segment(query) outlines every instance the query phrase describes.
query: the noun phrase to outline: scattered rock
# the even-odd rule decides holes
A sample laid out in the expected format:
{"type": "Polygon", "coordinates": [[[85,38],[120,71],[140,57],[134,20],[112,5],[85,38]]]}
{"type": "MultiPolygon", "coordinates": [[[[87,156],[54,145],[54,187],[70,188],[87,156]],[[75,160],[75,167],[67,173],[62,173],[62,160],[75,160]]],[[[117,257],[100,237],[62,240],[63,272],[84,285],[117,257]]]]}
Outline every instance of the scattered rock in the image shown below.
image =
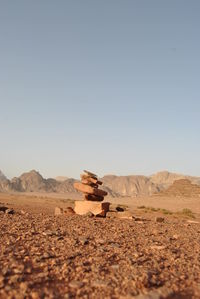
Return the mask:
{"type": "Polygon", "coordinates": [[[95,201],[99,201],[100,202],[104,200],[104,196],[97,195],[87,194],[85,195],[84,196],[85,201],[86,200],[95,201]]]}
{"type": "Polygon", "coordinates": [[[165,249],[167,247],[163,245],[152,245],[150,248],[152,249],[161,250],[165,249]]]}
{"type": "Polygon", "coordinates": [[[68,215],[72,215],[76,213],[75,212],[72,207],[68,207],[64,210],[64,214],[68,215]]]}
{"type": "Polygon", "coordinates": [[[80,236],[79,241],[82,245],[86,245],[89,244],[89,239],[87,238],[81,237],[80,236]]]}
{"type": "Polygon", "coordinates": [[[55,207],[55,213],[54,211],[55,216],[62,215],[63,213],[63,209],[58,207],[55,207]]]}
{"type": "Polygon", "coordinates": [[[72,281],[69,283],[69,287],[73,289],[79,289],[83,287],[84,283],[80,281],[73,280],[74,281],[72,281]]]}
{"type": "Polygon", "coordinates": [[[96,280],[95,282],[94,280],[92,284],[94,287],[105,288],[107,287],[107,285],[106,281],[100,280],[96,280]]]}
{"type": "Polygon", "coordinates": [[[84,216],[91,218],[95,216],[94,215],[92,212],[87,212],[84,216]]]}
{"type": "Polygon", "coordinates": [[[14,214],[14,210],[12,209],[6,209],[5,213],[8,214],[14,214]]]}
{"type": "Polygon", "coordinates": [[[200,222],[198,221],[191,220],[187,220],[188,223],[193,224],[199,224],[200,222]]]}
{"type": "Polygon", "coordinates": [[[120,212],[116,213],[117,218],[124,219],[133,219],[134,217],[133,213],[129,211],[123,211],[125,212],[120,212]]]}
{"type": "Polygon", "coordinates": [[[157,223],[152,213],[145,213],[144,217],[152,221],[144,221],[143,217],[138,217],[127,211],[109,213],[131,217],[123,220],[117,217],[109,218],[91,218],[77,215],[70,217],[61,216],[55,217],[48,208],[46,213],[41,212],[41,202],[38,207],[34,206],[25,218],[22,213],[15,213],[11,216],[5,215],[0,217],[0,298],[86,298],[124,298],[134,298],[137,294],[141,293],[149,299],[161,298],[170,299],[175,298],[200,298],[200,271],[199,254],[200,232],[199,224],[189,224],[183,218],[165,215],[167,225],[157,223]],[[177,295],[173,295],[167,287],[174,290],[177,295]],[[184,297],[178,294],[186,294],[184,297]]]}
{"type": "Polygon", "coordinates": [[[0,211],[2,212],[6,212],[6,211],[8,208],[9,207],[1,206],[0,207],[0,211]]]}
{"type": "Polygon", "coordinates": [[[119,206],[117,206],[116,209],[116,211],[120,212],[124,212],[125,210],[125,209],[119,206]]]}
{"type": "Polygon", "coordinates": [[[176,234],[174,235],[169,239],[174,240],[178,240],[179,236],[176,234]]]}
{"type": "Polygon", "coordinates": [[[142,222],[142,224],[145,220],[146,221],[148,220],[141,217],[134,217],[133,215],[133,219],[137,222],[142,222]]]}
{"type": "MultiPolygon", "coordinates": [[[[162,287],[160,288],[159,289],[150,291],[148,294],[141,294],[137,296],[131,297],[134,299],[166,299],[175,298],[171,296],[175,295],[173,290],[166,287],[162,287]]],[[[177,298],[179,297],[174,297],[177,298]]]]}
{"type": "Polygon", "coordinates": [[[117,217],[117,211],[108,211],[106,215],[107,218],[112,218],[117,217]]]}
{"type": "Polygon", "coordinates": [[[157,217],[156,216],[155,221],[159,223],[163,223],[165,220],[165,218],[163,217],[157,217]]]}
{"type": "Polygon", "coordinates": [[[4,206],[0,206],[0,212],[4,212],[6,214],[14,214],[14,210],[4,206]]]}

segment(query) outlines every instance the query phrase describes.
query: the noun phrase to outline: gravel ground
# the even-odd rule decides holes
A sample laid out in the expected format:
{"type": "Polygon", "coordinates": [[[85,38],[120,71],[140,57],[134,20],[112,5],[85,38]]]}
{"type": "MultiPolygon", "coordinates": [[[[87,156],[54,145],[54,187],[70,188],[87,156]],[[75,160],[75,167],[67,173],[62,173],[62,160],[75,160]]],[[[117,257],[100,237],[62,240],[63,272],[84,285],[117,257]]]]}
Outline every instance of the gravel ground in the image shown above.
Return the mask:
{"type": "Polygon", "coordinates": [[[200,223],[189,223],[186,219],[167,215],[163,223],[156,222],[154,214],[144,214],[145,219],[137,221],[129,219],[103,218],[95,218],[87,216],[67,215],[55,216],[43,213],[34,213],[16,210],[13,215],[0,212],[0,298],[86,298],[142,298],[146,299],[177,298],[200,298],[200,223]]]}

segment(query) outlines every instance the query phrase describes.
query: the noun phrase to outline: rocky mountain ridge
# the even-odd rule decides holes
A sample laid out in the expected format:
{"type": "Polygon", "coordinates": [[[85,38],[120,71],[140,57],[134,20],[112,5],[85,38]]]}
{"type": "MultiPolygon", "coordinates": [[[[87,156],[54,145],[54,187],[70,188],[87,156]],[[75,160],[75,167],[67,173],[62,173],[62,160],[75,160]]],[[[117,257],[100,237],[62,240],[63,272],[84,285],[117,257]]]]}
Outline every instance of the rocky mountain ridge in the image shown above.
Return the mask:
{"type": "Polygon", "coordinates": [[[172,185],[171,185],[166,189],[158,193],[159,196],[174,197],[200,197],[200,185],[195,184],[193,183],[188,179],[178,179],[180,180],[175,180],[172,185]]]}
{"type": "MultiPolygon", "coordinates": [[[[103,182],[103,189],[108,192],[108,195],[112,197],[129,197],[146,196],[156,194],[165,194],[161,192],[163,192],[173,185],[174,181],[186,179],[193,184],[200,185],[200,177],[185,176],[180,174],[172,173],[166,171],[162,171],[164,172],[159,172],[150,176],[134,175],[122,176],[110,175],[106,175],[101,179],[103,182]]],[[[74,189],[73,185],[76,180],[72,178],[67,178],[63,180],[59,180],[51,178],[46,179],[38,172],[34,170],[23,174],[19,177],[16,177],[10,180],[6,179],[6,177],[2,174],[0,177],[0,192],[37,192],[60,193],[74,193],[78,192],[74,189]]]]}
{"type": "Polygon", "coordinates": [[[5,176],[1,170],[0,171],[0,181],[5,180],[7,180],[6,176],[5,176]]]}

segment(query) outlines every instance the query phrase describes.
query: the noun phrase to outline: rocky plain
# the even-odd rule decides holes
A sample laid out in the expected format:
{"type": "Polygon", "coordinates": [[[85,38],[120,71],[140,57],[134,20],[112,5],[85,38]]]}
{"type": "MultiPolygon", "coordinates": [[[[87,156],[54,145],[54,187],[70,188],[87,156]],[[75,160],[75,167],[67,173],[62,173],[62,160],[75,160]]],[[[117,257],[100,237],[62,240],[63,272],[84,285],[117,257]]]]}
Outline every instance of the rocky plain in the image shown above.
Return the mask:
{"type": "Polygon", "coordinates": [[[73,208],[75,199],[80,199],[79,193],[28,192],[4,191],[0,192],[0,298],[110,298],[165,299],[178,298],[182,299],[191,298],[200,298],[200,210],[199,185],[181,177],[161,190],[159,194],[134,196],[112,196],[114,192],[109,194],[105,201],[111,202],[110,210],[105,217],[96,217],[90,213],[83,215],[74,215],[68,207],[73,208]],[[57,206],[67,212],[56,216],[54,211],[57,206]]]}

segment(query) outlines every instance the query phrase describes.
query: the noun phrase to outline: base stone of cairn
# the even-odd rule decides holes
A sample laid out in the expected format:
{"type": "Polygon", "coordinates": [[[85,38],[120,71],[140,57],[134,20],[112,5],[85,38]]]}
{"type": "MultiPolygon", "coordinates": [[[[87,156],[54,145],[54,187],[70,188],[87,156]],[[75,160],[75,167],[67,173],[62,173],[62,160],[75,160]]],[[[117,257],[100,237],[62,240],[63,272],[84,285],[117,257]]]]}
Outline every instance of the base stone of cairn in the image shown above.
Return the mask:
{"type": "Polygon", "coordinates": [[[105,217],[107,212],[109,211],[109,207],[110,203],[106,202],[101,203],[99,202],[89,201],[90,200],[86,201],[76,201],[75,204],[74,210],[76,214],[83,215],[84,215],[90,212],[94,215],[96,216],[100,216],[105,217]]]}
{"type": "Polygon", "coordinates": [[[107,212],[109,211],[109,207],[110,203],[106,202],[102,202],[107,194],[107,192],[103,190],[99,189],[99,185],[102,185],[102,182],[98,180],[97,175],[86,170],[84,170],[84,172],[81,176],[81,182],[78,182],[74,183],[74,188],[80,192],[83,193],[84,197],[82,201],[75,201],[75,205],[74,210],[76,214],[83,215],[88,213],[89,212],[97,216],[101,216],[105,217],[107,212]]]}

